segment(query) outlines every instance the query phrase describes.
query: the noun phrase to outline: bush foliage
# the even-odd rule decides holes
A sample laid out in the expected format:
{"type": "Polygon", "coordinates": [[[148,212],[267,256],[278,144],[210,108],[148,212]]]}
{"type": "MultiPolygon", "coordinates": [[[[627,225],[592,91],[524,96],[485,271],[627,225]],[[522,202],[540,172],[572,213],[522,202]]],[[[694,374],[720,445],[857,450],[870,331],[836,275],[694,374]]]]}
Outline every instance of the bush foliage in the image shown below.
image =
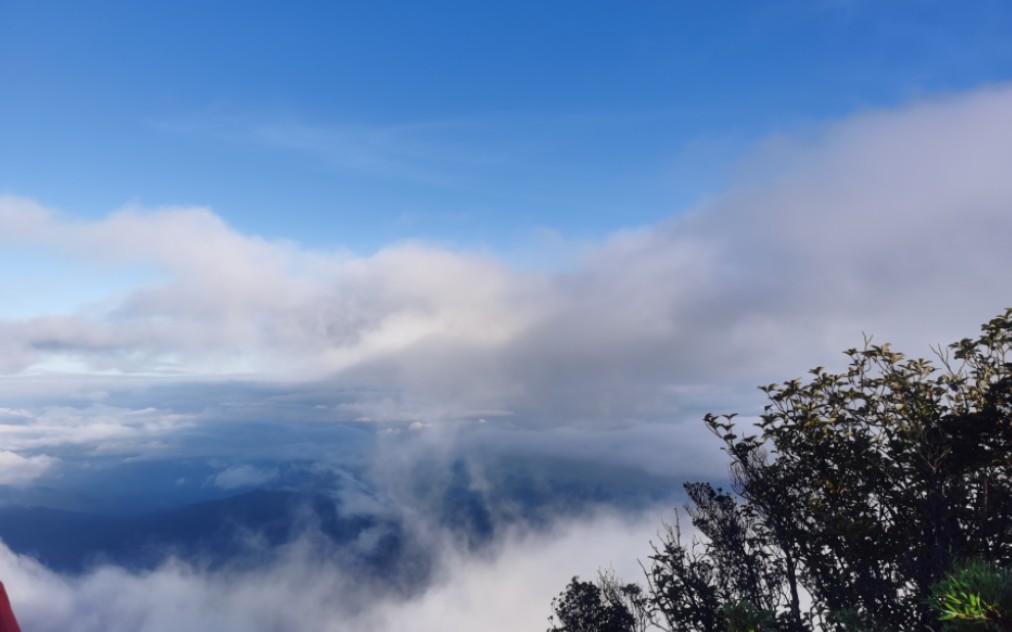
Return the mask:
{"type": "Polygon", "coordinates": [[[937,360],[908,359],[885,344],[847,350],[848,370],[835,374],[816,367],[808,377],[762,387],[769,400],[757,427],[739,428],[732,415],[707,415],[703,423],[720,438],[732,464],[729,490],[706,483],[687,483],[689,517],[702,538],[683,544],[677,528],[668,528],[649,560],[639,613],[615,595],[616,580],[598,581],[597,602],[576,578],[556,601],[552,631],[631,630],[653,627],[671,631],[788,630],[943,630],[983,624],[1008,631],[1009,583],[1005,569],[1012,561],[1012,315],[1012,308],[982,326],[981,334],[936,350],[937,360]],[[603,613],[575,624],[570,606],[577,603],[603,613]],[[607,620],[610,627],[592,627],[587,620],[607,620]],[[959,560],[987,560],[963,565],[959,560]]]}

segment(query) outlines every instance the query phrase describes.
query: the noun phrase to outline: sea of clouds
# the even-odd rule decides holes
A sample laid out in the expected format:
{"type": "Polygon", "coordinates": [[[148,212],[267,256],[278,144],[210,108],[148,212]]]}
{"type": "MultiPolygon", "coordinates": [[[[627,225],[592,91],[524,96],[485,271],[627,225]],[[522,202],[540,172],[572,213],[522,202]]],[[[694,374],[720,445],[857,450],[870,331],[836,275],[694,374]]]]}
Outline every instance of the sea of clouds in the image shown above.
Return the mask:
{"type": "MultiPolygon", "coordinates": [[[[1012,88],[1000,85],[869,112],[769,138],[751,150],[726,191],[657,225],[628,228],[586,248],[567,270],[516,270],[492,255],[399,242],[369,256],[309,250],[298,244],[239,233],[207,208],[122,209],[100,219],[78,219],[24,198],[0,198],[0,244],[52,253],[54,275],[72,265],[80,275],[117,279],[116,290],[91,292],[70,308],[33,308],[0,316],[0,485],[31,486],[83,459],[217,458],[222,462],[215,482],[224,489],[271,478],[270,459],[326,459],[316,434],[333,424],[363,424],[393,435],[425,437],[408,443],[425,453],[459,449],[475,427],[484,439],[561,456],[638,464],[648,470],[689,477],[722,475],[721,455],[697,420],[705,410],[759,412],[754,386],[797,376],[813,366],[843,367],[842,349],[862,344],[862,331],[913,355],[975,333],[978,325],[1012,304],[1012,177],[1012,88]],[[276,430],[230,437],[227,424],[254,420],[276,430]]],[[[544,628],[550,599],[570,577],[611,563],[627,574],[659,525],[658,514],[622,516],[607,512],[562,520],[547,529],[508,529],[479,556],[448,544],[439,548],[439,572],[428,587],[410,598],[369,598],[337,566],[321,564],[308,544],[293,545],[268,568],[253,572],[210,570],[177,561],[143,573],[105,566],[79,577],[61,576],[22,556],[0,549],[0,570],[25,629],[40,630],[427,630],[544,628]]],[[[370,467],[381,468],[411,452],[379,451],[370,467]]]]}

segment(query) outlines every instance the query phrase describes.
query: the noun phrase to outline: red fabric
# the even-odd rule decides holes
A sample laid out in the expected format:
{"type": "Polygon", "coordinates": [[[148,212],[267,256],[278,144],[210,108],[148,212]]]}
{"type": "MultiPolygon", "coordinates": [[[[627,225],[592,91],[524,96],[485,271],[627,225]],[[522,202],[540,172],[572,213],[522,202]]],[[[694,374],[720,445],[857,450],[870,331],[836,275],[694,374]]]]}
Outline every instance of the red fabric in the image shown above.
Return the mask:
{"type": "Polygon", "coordinates": [[[0,583],[0,632],[21,632],[20,627],[15,617],[12,609],[5,589],[1,581],[0,583]]]}

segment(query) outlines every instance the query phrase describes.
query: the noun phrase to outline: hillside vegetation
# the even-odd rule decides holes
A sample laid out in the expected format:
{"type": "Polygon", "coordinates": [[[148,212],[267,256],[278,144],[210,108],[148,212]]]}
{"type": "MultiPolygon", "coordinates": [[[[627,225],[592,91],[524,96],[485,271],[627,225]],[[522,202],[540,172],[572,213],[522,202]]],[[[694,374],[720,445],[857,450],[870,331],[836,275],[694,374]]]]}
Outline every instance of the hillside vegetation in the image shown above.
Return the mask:
{"type": "Polygon", "coordinates": [[[668,527],[645,567],[645,585],[626,584],[607,574],[594,583],[575,578],[553,603],[550,632],[620,632],[653,629],[708,632],[746,630],[1012,630],[1012,507],[1012,308],[982,326],[981,334],[936,350],[935,360],[909,359],[884,344],[848,350],[849,368],[840,374],[814,368],[808,377],[762,387],[769,400],[757,426],[735,424],[734,415],[707,415],[703,422],[719,436],[730,459],[730,490],[699,482],[684,485],[691,500],[686,512],[701,538],[683,542],[678,526],[668,527]]]}

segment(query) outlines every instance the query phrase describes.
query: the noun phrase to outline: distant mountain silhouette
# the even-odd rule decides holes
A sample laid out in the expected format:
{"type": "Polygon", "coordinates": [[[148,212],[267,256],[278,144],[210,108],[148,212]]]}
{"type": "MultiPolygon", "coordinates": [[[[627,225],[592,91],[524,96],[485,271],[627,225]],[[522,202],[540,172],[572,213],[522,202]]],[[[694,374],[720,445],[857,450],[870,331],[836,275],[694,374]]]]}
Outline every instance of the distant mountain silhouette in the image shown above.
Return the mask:
{"type": "Polygon", "coordinates": [[[40,507],[0,507],[0,536],[12,550],[33,556],[55,570],[78,572],[106,561],[131,568],[153,567],[171,555],[213,567],[235,563],[251,564],[268,559],[272,551],[308,533],[323,537],[334,550],[349,549],[348,561],[378,571],[397,563],[407,550],[408,540],[398,522],[373,516],[355,515],[341,516],[336,501],[323,495],[284,491],[259,490],[219,500],[202,502],[137,517],[112,517],[40,507]],[[375,532],[371,548],[352,546],[367,529],[375,532]]]}
{"type": "MultiPolygon", "coordinates": [[[[377,578],[385,589],[408,593],[425,585],[435,560],[429,527],[437,527],[471,551],[491,543],[504,526],[519,525],[538,528],[597,506],[632,511],[675,500],[678,488],[670,477],[650,474],[634,467],[534,456],[483,459],[421,460],[402,477],[405,484],[395,492],[383,491],[359,478],[359,486],[346,490],[359,510],[346,509],[329,491],[343,489],[338,481],[304,481],[314,491],[257,490],[228,497],[184,504],[171,509],[138,514],[119,512],[113,514],[29,505],[9,496],[0,508],[0,537],[13,551],[32,556],[56,571],[78,573],[109,562],[132,570],[149,569],[173,557],[210,569],[255,566],[276,559],[279,549],[310,537],[315,550],[363,579],[377,578]]],[[[122,505],[99,502],[98,507],[122,505]]]]}

